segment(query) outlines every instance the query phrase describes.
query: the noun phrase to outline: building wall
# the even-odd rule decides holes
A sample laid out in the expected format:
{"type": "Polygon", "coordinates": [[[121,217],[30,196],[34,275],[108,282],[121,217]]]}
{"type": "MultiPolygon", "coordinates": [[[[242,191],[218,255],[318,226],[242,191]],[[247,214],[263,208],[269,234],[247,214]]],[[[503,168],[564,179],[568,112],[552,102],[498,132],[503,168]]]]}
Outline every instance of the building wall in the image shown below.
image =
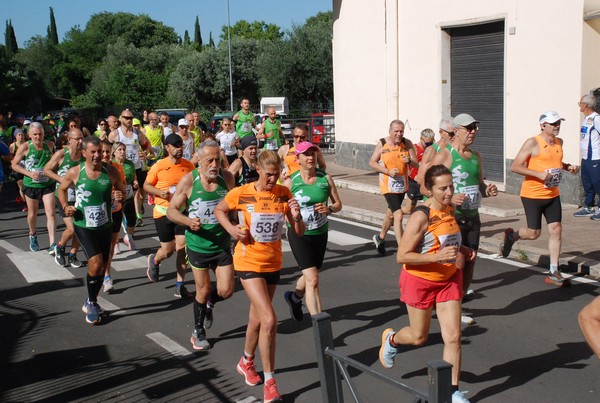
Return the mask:
{"type": "MultiPolygon", "coordinates": [[[[600,23],[596,28],[597,20],[583,21],[584,14],[600,9],[600,0],[507,0],[490,2],[477,0],[458,0],[452,1],[432,0],[425,2],[397,1],[397,11],[389,6],[389,1],[334,0],[334,15],[339,9],[339,15],[334,24],[334,79],[336,122],[336,146],[338,164],[367,169],[369,156],[377,139],[386,135],[390,117],[386,110],[390,97],[385,87],[387,71],[394,71],[386,66],[390,53],[386,46],[386,28],[398,27],[398,104],[397,117],[406,122],[405,136],[416,141],[422,129],[429,127],[435,130],[441,117],[449,113],[449,81],[448,72],[449,36],[444,33],[444,28],[501,20],[505,20],[505,77],[504,150],[507,163],[515,157],[525,139],[539,133],[538,116],[546,110],[555,110],[566,119],[562,126],[561,135],[565,141],[564,150],[565,161],[574,163],[580,160],[578,138],[580,118],[577,102],[582,93],[600,85],[600,23]],[[397,17],[397,26],[391,23],[397,17]]],[[[505,181],[507,191],[514,192],[520,180],[507,169],[505,181]]],[[[577,188],[578,177],[565,176],[570,188],[577,188]]],[[[580,197],[577,192],[573,192],[570,202],[575,202],[580,197]]]]}

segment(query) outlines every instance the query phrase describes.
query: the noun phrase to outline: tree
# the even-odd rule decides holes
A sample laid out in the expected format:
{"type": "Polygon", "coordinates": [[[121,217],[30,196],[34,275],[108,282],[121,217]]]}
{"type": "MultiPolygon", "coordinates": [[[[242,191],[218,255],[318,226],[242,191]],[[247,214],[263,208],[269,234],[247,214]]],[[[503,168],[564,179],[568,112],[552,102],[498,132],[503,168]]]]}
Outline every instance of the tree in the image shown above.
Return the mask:
{"type": "Polygon", "coordinates": [[[53,10],[53,7],[50,7],[50,24],[48,28],[48,39],[50,43],[54,45],[58,45],[59,42],[57,30],[55,18],[53,10]]]}
{"type": "MultiPolygon", "coordinates": [[[[231,27],[231,38],[239,38],[261,40],[278,40],[282,39],[284,35],[280,27],[274,24],[268,24],[263,21],[254,21],[250,23],[244,20],[240,20],[231,27]]],[[[228,36],[227,33],[227,27],[226,25],[222,27],[222,31],[220,37],[221,41],[227,41],[228,36]]]]}
{"type": "Polygon", "coordinates": [[[184,34],[183,45],[186,46],[190,45],[191,43],[189,34],[187,30],[185,30],[184,34]]]}
{"type": "Polygon", "coordinates": [[[215,44],[212,36],[212,31],[210,31],[209,36],[209,45],[207,45],[211,48],[215,48],[215,44]]]}
{"type": "Polygon", "coordinates": [[[54,75],[53,70],[54,66],[61,64],[62,56],[57,46],[52,43],[50,38],[38,35],[33,37],[25,43],[25,47],[14,58],[22,67],[23,71],[29,76],[34,77],[41,82],[44,88],[44,92],[49,95],[63,97],[64,95],[58,90],[57,81],[59,78],[54,75]]]}
{"type": "Polygon", "coordinates": [[[202,48],[202,40],[198,16],[196,16],[194,32],[194,44],[196,48],[199,52],[202,48]]]}
{"type": "Polygon", "coordinates": [[[6,54],[8,58],[12,58],[18,51],[18,46],[13,26],[12,25],[12,20],[8,20],[6,23],[5,36],[5,44],[6,54]]]}

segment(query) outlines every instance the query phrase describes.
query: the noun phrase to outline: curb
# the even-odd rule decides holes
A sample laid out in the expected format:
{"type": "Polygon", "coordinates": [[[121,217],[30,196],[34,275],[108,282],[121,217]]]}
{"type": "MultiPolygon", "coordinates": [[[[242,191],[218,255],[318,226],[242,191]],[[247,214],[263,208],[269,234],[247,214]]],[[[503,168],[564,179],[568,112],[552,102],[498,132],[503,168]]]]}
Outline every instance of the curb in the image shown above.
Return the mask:
{"type": "MultiPolygon", "coordinates": [[[[549,263],[549,256],[546,249],[536,248],[517,241],[514,245],[508,258],[512,260],[518,261],[544,267],[548,267],[549,263]]],[[[562,254],[559,263],[562,266],[567,266],[566,272],[587,275],[600,279],[600,262],[587,260],[576,255],[566,254],[562,254]]],[[[344,205],[343,209],[339,212],[333,214],[333,216],[375,226],[377,227],[382,225],[385,214],[359,208],[352,207],[344,205]]],[[[498,254],[499,247],[501,240],[496,238],[480,236],[480,250],[486,253],[493,254],[498,254]]],[[[366,187],[375,188],[374,186],[354,184],[357,187],[366,187]]],[[[344,183],[340,186],[337,181],[336,186],[344,188],[344,183]]],[[[482,207],[479,212],[483,214],[489,214],[484,212],[482,207]]],[[[406,223],[406,216],[402,222],[406,223]]],[[[355,190],[349,187],[346,189],[355,190]]]]}

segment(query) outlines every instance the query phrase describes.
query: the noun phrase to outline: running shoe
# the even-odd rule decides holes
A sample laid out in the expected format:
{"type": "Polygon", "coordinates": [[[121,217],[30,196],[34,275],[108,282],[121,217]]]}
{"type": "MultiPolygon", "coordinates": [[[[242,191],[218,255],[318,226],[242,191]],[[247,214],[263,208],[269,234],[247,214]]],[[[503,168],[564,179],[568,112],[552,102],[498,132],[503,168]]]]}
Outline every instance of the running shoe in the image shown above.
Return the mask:
{"type": "Polygon", "coordinates": [[[126,234],[123,238],[123,243],[127,246],[130,251],[138,249],[137,248],[132,236],[128,234],[126,234]]]}
{"type": "Polygon", "coordinates": [[[72,268],[78,268],[82,267],[83,263],[77,259],[77,258],[76,254],[72,254],[70,253],[68,257],[68,262],[72,268]]]}
{"type": "Polygon", "coordinates": [[[28,212],[28,208],[29,207],[25,206],[22,208],[22,212],[28,212]]]}
{"type": "Polygon", "coordinates": [[[118,240],[114,247],[114,255],[120,254],[121,250],[120,252],[120,248],[119,243],[118,240]]]}
{"type": "Polygon", "coordinates": [[[600,210],[599,212],[591,216],[590,217],[591,220],[600,220],[600,210]]]}
{"type": "Polygon", "coordinates": [[[475,294],[474,290],[472,289],[468,289],[466,293],[465,291],[462,301],[463,303],[466,302],[470,301],[474,298],[475,294]]]}
{"type": "Polygon", "coordinates": [[[87,302],[86,300],[86,304],[84,306],[86,310],[86,315],[85,319],[87,323],[92,324],[96,324],[100,323],[102,318],[101,314],[101,310],[99,309],[99,305],[95,302],[87,302]]]}
{"type": "Polygon", "coordinates": [[[303,317],[302,304],[301,302],[297,302],[297,303],[293,301],[293,292],[291,291],[286,291],[284,294],[284,298],[289,307],[291,317],[297,321],[302,321],[303,317]]]}
{"type": "Polygon", "coordinates": [[[67,262],[67,260],[65,256],[65,248],[57,245],[56,248],[55,258],[54,259],[56,264],[60,266],[65,266],[67,262]]]}
{"type": "Polygon", "coordinates": [[[504,232],[502,241],[501,242],[499,246],[499,252],[502,257],[508,257],[513,246],[515,242],[513,239],[514,230],[511,228],[507,228],[504,232]]]}
{"type": "Polygon", "coordinates": [[[176,285],[174,295],[176,298],[187,299],[191,296],[185,285],[181,284],[183,285],[176,285]]]}
{"type": "MultiPolygon", "coordinates": [[[[108,316],[108,314],[96,301],[96,306],[98,311],[101,318],[104,318],[108,316]]],[[[89,304],[90,304],[89,299],[88,300],[87,298],[82,307],[82,311],[85,313],[87,313],[87,309],[89,304]]]]}
{"type": "Polygon", "coordinates": [[[109,293],[113,291],[114,291],[113,281],[111,277],[110,276],[106,276],[104,279],[103,284],[103,290],[105,293],[109,293]]]}
{"type": "Polygon", "coordinates": [[[29,235],[29,238],[30,250],[35,252],[39,251],[39,246],[38,242],[37,237],[36,235],[29,235]]]}
{"type": "Polygon", "coordinates": [[[135,227],[143,227],[144,223],[143,225],[143,219],[141,218],[137,218],[136,220],[135,227]]]}
{"type": "Polygon", "coordinates": [[[594,207],[592,206],[585,206],[581,208],[581,209],[574,213],[573,214],[574,217],[580,217],[591,216],[595,215],[596,212],[594,207]]]}
{"type": "Polygon", "coordinates": [[[159,278],[159,265],[158,265],[154,263],[155,254],[151,254],[148,256],[147,275],[148,279],[153,282],[158,282],[159,278]]]}
{"type": "Polygon", "coordinates": [[[53,242],[50,246],[48,250],[48,253],[50,256],[54,256],[56,253],[56,249],[57,245],[56,242],[53,242]]]}
{"type": "Polygon", "coordinates": [[[204,321],[204,327],[205,329],[209,329],[212,327],[213,321],[213,308],[207,308],[204,321]]]}
{"type": "Polygon", "coordinates": [[[547,284],[559,286],[560,287],[567,286],[571,285],[571,282],[560,274],[560,272],[553,272],[555,273],[551,273],[544,279],[547,284]]]}
{"type": "Polygon", "coordinates": [[[382,240],[376,233],[372,238],[378,254],[381,256],[385,256],[386,254],[385,244],[385,240],[382,240]]]}
{"type": "Polygon", "coordinates": [[[470,401],[463,395],[468,392],[463,392],[456,390],[452,395],[452,403],[470,403],[470,401]]]}
{"type": "Polygon", "coordinates": [[[272,378],[265,382],[264,389],[264,401],[265,403],[270,402],[278,402],[282,401],[281,395],[278,391],[276,383],[274,378],[272,378]]]}
{"type": "Polygon", "coordinates": [[[471,325],[476,323],[476,321],[471,317],[463,313],[461,315],[461,323],[465,325],[471,325]]]}
{"type": "Polygon", "coordinates": [[[379,359],[381,363],[385,368],[389,369],[393,367],[394,363],[394,358],[398,350],[390,344],[391,338],[394,334],[394,330],[391,328],[386,328],[382,334],[382,338],[381,345],[379,353],[379,359]]]}
{"type": "Polygon", "coordinates": [[[17,196],[15,200],[16,203],[18,204],[23,203],[23,199],[19,196],[17,196]]]}
{"type": "Polygon", "coordinates": [[[211,346],[206,337],[206,334],[204,329],[200,329],[200,330],[195,329],[192,335],[190,340],[192,344],[193,349],[198,350],[207,350],[211,348],[211,346]]]}
{"type": "Polygon", "coordinates": [[[254,361],[250,360],[245,364],[242,356],[237,366],[237,372],[243,375],[245,379],[245,383],[250,386],[255,386],[261,383],[262,381],[255,368],[254,361]]]}

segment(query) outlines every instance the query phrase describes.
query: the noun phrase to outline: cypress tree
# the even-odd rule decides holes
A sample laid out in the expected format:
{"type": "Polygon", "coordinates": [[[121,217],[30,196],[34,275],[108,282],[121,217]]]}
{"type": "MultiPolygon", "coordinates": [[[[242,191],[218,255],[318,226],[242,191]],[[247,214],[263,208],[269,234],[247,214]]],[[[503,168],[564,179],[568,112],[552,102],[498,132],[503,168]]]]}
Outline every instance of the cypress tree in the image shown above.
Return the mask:
{"type": "Polygon", "coordinates": [[[194,44],[196,48],[196,49],[200,51],[202,47],[202,40],[198,16],[196,16],[194,34],[194,44]]]}
{"type": "Polygon", "coordinates": [[[212,31],[210,31],[209,36],[209,47],[211,48],[215,48],[215,44],[212,36],[212,31]]]}
{"type": "Polygon", "coordinates": [[[48,29],[48,39],[51,44],[56,45],[59,43],[57,30],[55,18],[53,10],[53,7],[50,7],[50,25],[48,29]]]}
{"type": "Polygon", "coordinates": [[[184,35],[183,45],[186,46],[191,44],[190,38],[189,34],[187,30],[185,30],[184,35]]]}

